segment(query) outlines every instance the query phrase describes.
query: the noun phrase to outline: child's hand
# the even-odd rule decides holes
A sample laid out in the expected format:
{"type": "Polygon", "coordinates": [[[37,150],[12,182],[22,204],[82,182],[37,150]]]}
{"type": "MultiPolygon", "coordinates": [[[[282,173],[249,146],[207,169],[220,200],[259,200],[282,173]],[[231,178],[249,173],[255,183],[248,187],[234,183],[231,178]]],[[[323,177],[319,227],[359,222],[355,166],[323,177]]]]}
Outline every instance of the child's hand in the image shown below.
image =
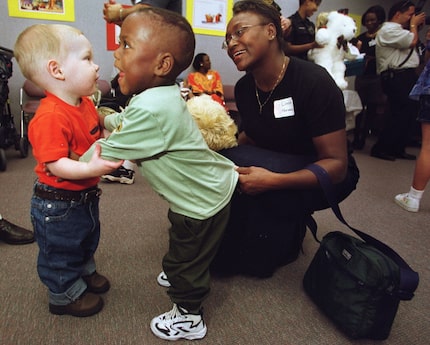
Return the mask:
{"type": "Polygon", "coordinates": [[[76,180],[92,178],[101,176],[119,168],[123,164],[123,160],[117,161],[110,161],[101,158],[101,148],[99,144],[96,144],[91,159],[87,162],[77,161],[67,157],[63,157],[55,161],[45,163],[45,171],[48,176],[55,176],[60,179],[65,180],[76,180]]]}
{"type": "Polygon", "coordinates": [[[98,143],[95,146],[94,152],[90,160],[87,164],[92,176],[101,176],[111,172],[112,171],[117,169],[123,164],[124,160],[116,161],[111,161],[101,158],[101,147],[98,143]]]}

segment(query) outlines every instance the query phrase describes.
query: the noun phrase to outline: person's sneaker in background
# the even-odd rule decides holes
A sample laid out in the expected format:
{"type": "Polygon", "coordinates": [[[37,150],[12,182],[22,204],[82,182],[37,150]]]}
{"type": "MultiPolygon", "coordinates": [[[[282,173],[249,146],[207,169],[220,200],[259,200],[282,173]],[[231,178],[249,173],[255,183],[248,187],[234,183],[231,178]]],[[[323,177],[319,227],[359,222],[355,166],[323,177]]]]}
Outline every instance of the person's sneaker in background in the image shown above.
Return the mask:
{"type": "Polygon", "coordinates": [[[404,209],[410,212],[418,212],[419,210],[419,205],[420,201],[416,198],[410,197],[408,193],[402,193],[404,194],[399,194],[395,196],[395,200],[396,204],[397,204],[404,209]]]}
{"type": "Polygon", "coordinates": [[[101,176],[102,180],[112,182],[118,182],[124,184],[133,184],[134,182],[134,174],[135,174],[134,170],[128,169],[124,168],[126,167],[121,166],[116,170],[108,174],[104,175],[101,176]]]}

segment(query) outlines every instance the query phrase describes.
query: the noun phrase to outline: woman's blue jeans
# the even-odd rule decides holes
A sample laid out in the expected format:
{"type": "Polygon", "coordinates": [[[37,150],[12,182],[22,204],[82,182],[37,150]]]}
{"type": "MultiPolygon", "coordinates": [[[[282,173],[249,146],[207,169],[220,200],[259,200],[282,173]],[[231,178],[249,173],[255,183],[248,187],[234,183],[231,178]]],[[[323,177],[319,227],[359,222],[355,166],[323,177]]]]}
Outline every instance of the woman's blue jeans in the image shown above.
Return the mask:
{"type": "MultiPolygon", "coordinates": [[[[99,207],[99,197],[89,201],[85,200],[79,201],[67,201],[47,200],[33,195],[31,202],[31,217],[34,229],[35,237],[39,247],[37,266],[38,273],[41,280],[49,289],[49,303],[56,305],[65,305],[69,304],[81,296],[88,287],[82,277],[93,273],[96,269],[93,257],[98,245],[100,236],[99,207]]],[[[47,190],[54,188],[36,182],[37,185],[47,190]]]]}

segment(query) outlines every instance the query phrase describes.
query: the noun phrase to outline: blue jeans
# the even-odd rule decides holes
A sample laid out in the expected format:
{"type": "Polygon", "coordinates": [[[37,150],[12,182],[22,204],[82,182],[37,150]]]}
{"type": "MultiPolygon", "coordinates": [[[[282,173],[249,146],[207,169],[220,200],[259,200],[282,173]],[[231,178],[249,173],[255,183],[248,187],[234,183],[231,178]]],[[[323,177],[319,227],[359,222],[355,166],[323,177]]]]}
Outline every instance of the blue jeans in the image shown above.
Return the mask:
{"type": "MultiPolygon", "coordinates": [[[[67,305],[74,301],[82,295],[88,286],[81,277],[94,273],[96,268],[93,256],[98,246],[100,235],[99,208],[99,197],[89,201],[85,200],[77,201],[67,201],[49,200],[33,195],[31,202],[31,216],[35,237],[39,247],[37,266],[38,273],[41,280],[49,289],[49,303],[56,305],[67,305]]],[[[46,190],[54,190],[56,189],[36,182],[38,186],[46,190]]]]}

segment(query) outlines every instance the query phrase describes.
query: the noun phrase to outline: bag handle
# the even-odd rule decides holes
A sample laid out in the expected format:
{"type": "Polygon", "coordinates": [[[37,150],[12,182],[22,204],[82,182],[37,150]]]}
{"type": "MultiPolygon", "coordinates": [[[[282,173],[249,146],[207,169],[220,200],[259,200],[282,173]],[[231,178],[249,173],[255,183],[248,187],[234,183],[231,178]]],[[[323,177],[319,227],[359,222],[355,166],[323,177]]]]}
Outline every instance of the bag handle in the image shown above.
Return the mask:
{"type": "Polygon", "coordinates": [[[389,257],[399,266],[400,274],[399,288],[396,294],[401,300],[408,300],[412,299],[419,282],[419,274],[411,269],[411,268],[401,256],[391,248],[382,242],[371,236],[361,231],[350,226],[344,218],[341,212],[335,196],[333,186],[330,177],[325,169],[316,164],[310,164],[304,168],[313,172],[316,176],[331,208],[338,219],[367,243],[372,245],[389,257]]]}
{"type": "Polygon", "coordinates": [[[409,53],[403,62],[399,64],[397,68],[399,68],[403,66],[409,59],[411,56],[413,52],[414,48],[411,48],[409,53]]]}

